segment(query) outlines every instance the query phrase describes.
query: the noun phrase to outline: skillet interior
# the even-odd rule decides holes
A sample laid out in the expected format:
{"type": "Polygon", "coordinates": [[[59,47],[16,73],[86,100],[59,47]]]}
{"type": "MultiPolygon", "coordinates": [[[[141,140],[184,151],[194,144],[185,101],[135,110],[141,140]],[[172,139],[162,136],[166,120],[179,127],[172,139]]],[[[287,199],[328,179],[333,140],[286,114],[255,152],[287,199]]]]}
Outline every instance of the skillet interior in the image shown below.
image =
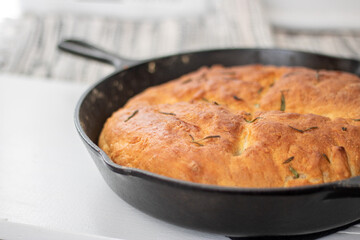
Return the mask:
{"type": "Polygon", "coordinates": [[[220,64],[228,66],[258,63],[265,64],[291,66],[302,66],[318,69],[340,70],[360,74],[360,63],[356,61],[300,52],[272,49],[228,49],[189,53],[166,57],[149,61],[124,70],[119,70],[93,86],[83,95],[78,104],[75,115],[76,126],[96,164],[110,187],[121,197],[130,204],[143,211],[158,218],[184,226],[232,236],[245,236],[302,234],[325,230],[347,224],[360,218],[360,185],[359,177],[337,183],[286,189],[258,189],[228,188],[188,183],[163,177],[140,170],[124,168],[113,163],[96,145],[102,126],[107,118],[130,98],[150,86],[157,85],[176,78],[184,74],[195,70],[204,65],[220,64]]]}

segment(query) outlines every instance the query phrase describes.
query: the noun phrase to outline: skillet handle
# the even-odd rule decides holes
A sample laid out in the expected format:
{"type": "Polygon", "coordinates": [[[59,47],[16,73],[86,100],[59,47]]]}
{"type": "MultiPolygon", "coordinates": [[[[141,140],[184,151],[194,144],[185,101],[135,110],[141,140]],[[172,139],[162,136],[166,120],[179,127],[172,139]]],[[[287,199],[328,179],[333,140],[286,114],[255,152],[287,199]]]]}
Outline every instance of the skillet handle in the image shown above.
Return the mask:
{"type": "Polygon", "coordinates": [[[65,39],[58,44],[58,48],[66,52],[67,52],[88,58],[111,64],[117,69],[122,69],[134,65],[141,62],[137,60],[133,60],[118,56],[114,54],[110,53],[84,41],[73,39],[65,39]]]}

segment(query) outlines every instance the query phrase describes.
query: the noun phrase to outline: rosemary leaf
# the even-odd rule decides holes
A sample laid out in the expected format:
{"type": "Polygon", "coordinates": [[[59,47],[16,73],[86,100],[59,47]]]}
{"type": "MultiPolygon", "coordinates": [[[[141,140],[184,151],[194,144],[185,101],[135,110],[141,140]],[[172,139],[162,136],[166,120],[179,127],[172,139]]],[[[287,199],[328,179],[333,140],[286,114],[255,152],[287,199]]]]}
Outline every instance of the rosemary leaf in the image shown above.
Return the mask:
{"type": "Polygon", "coordinates": [[[218,135],[213,135],[207,136],[202,139],[198,140],[195,140],[193,136],[190,134],[188,135],[191,137],[192,141],[192,143],[194,143],[200,146],[205,146],[201,143],[199,142],[201,141],[209,139],[219,138],[222,136],[218,135]]]}
{"type": "Polygon", "coordinates": [[[281,91],[281,102],[280,111],[285,111],[286,105],[285,101],[285,97],[283,93],[283,91],[281,91]]]}
{"type": "Polygon", "coordinates": [[[299,129],[296,128],[289,125],[288,124],[289,127],[301,133],[303,133],[307,131],[313,130],[314,129],[318,129],[318,127],[316,126],[307,128],[303,130],[299,129]]]}
{"type": "Polygon", "coordinates": [[[208,136],[202,139],[203,140],[215,138],[219,138],[222,136],[218,135],[210,135],[212,136],[208,136]]]}
{"type": "Polygon", "coordinates": [[[195,141],[193,136],[190,134],[189,135],[191,138],[193,143],[195,141]]]}
{"type": "Polygon", "coordinates": [[[127,122],[128,121],[136,115],[136,114],[140,111],[136,110],[123,122],[127,122]]]}
{"type": "Polygon", "coordinates": [[[323,158],[324,157],[330,164],[331,162],[327,155],[326,154],[322,154],[323,158]]]}
{"type": "Polygon", "coordinates": [[[360,119],[351,119],[354,121],[360,121],[360,119]]]}
{"type": "Polygon", "coordinates": [[[286,164],[290,162],[294,159],[294,156],[293,156],[289,158],[284,161],[283,164],[286,164]]]}
{"type": "Polygon", "coordinates": [[[194,141],[191,143],[194,143],[200,146],[204,146],[204,145],[198,142],[194,141]]]}
{"type": "Polygon", "coordinates": [[[263,91],[263,87],[261,87],[258,91],[257,93],[259,94],[263,91]]]}
{"type": "Polygon", "coordinates": [[[342,131],[347,131],[347,128],[346,127],[342,127],[342,131]]]}
{"type": "Polygon", "coordinates": [[[299,177],[299,173],[290,165],[289,164],[289,169],[292,173],[294,175],[294,179],[300,178],[299,177]]]}
{"type": "Polygon", "coordinates": [[[163,112],[159,111],[159,113],[166,115],[170,115],[175,116],[177,115],[175,113],[167,112],[163,112]]]}
{"type": "Polygon", "coordinates": [[[303,133],[304,131],[305,130],[298,129],[289,125],[288,126],[294,130],[299,131],[297,132],[303,133]]]}
{"type": "MultiPolygon", "coordinates": [[[[210,103],[210,101],[206,98],[202,97],[204,98],[200,99],[206,102],[210,103]]],[[[215,101],[211,102],[216,105],[221,105],[215,101]]]]}
{"type": "Polygon", "coordinates": [[[233,98],[238,101],[243,101],[243,99],[238,97],[235,95],[234,94],[233,98]]]}
{"type": "Polygon", "coordinates": [[[244,118],[244,120],[248,123],[252,123],[256,121],[257,119],[261,119],[263,117],[257,117],[252,120],[248,120],[244,118]]]}
{"type": "Polygon", "coordinates": [[[304,131],[304,132],[315,129],[319,129],[318,128],[317,126],[313,126],[315,127],[310,127],[302,131],[304,131]]]}

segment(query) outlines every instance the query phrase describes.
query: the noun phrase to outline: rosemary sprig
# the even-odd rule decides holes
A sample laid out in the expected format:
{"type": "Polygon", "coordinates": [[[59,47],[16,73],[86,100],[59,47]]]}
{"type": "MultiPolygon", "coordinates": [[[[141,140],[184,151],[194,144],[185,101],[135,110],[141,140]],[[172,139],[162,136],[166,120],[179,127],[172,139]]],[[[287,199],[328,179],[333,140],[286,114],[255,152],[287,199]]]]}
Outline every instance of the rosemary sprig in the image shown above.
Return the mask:
{"type": "Polygon", "coordinates": [[[316,126],[310,127],[303,130],[299,129],[298,129],[289,125],[288,124],[289,127],[301,133],[303,133],[307,131],[313,130],[314,129],[318,129],[318,127],[316,126]]]}
{"type": "Polygon", "coordinates": [[[175,113],[167,112],[163,112],[159,111],[159,113],[166,115],[170,115],[175,116],[177,115],[175,113]]]}
{"type": "Polygon", "coordinates": [[[248,120],[244,118],[244,120],[248,123],[252,123],[259,119],[263,118],[261,117],[257,117],[251,120],[248,120]]]}
{"type": "Polygon", "coordinates": [[[280,111],[285,111],[286,106],[285,97],[283,91],[281,91],[281,102],[280,111]]]}
{"type": "Polygon", "coordinates": [[[232,97],[237,101],[243,101],[243,99],[238,97],[235,95],[232,97]]]}
{"type": "Polygon", "coordinates": [[[294,156],[293,156],[289,158],[284,161],[283,164],[286,164],[291,162],[294,158],[294,156]]]}
{"type": "Polygon", "coordinates": [[[128,121],[136,115],[139,111],[140,110],[136,110],[123,122],[127,122],[128,121]]]}
{"type": "Polygon", "coordinates": [[[263,87],[261,87],[258,91],[257,93],[259,94],[263,91],[263,87]]]}
{"type": "Polygon", "coordinates": [[[327,155],[326,154],[322,154],[323,158],[324,157],[330,164],[331,162],[327,155]]]}
{"type": "Polygon", "coordinates": [[[342,127],[342,131],[347,131],[347,128],[346,127],[342,127]]]}
{"type": "Polygon", "coordinates": [[[351,119],[354,121],[360,121],[360,119],[351,119]]]}
{"type": "Polygon", "coordinates": [[[289,164],[289,169],[292,173],[294,176],[293,178],[295,179],[299,178],[299,173],[290,165],[289,164]]]}

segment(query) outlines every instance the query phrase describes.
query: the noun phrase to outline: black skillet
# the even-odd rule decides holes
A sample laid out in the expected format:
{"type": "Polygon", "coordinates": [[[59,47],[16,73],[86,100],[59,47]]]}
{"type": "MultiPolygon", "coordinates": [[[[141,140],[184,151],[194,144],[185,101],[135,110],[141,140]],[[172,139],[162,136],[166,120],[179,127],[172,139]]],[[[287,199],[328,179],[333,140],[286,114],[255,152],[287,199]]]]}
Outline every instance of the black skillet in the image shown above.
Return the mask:
{"type": "Polygon", "coordinates": [[[256,63],[277,65],[302,66],[318,69],[342,70],[360,75],[360,61],[350,60],[303,52],[275,49],[224,49],[185,53],[140,62],[124,59],[77,40],[64,40],[59,45],[60,49],[90,58],[113,64],[117,69],[114,73],[99,81],[84,93],[77,104],[75,114],[75,123],[77,130],[106,182],[114,192],[131,205],[148,214],[171,223],[199,230],[231,236],[257,236],[305,234],[322,231],[345,225],[360,219],[360,176],[337,182],[310,186],[287,188],[243,188],[227,187],[199,184],[173,179],[137,169],[123,167],[113,163],[105,153],[97,146],[98,136],[106,119],[130,98],[148,87],[163,83],[206,65],[221,64],[225,66],[252,64],[256,63]]]}

